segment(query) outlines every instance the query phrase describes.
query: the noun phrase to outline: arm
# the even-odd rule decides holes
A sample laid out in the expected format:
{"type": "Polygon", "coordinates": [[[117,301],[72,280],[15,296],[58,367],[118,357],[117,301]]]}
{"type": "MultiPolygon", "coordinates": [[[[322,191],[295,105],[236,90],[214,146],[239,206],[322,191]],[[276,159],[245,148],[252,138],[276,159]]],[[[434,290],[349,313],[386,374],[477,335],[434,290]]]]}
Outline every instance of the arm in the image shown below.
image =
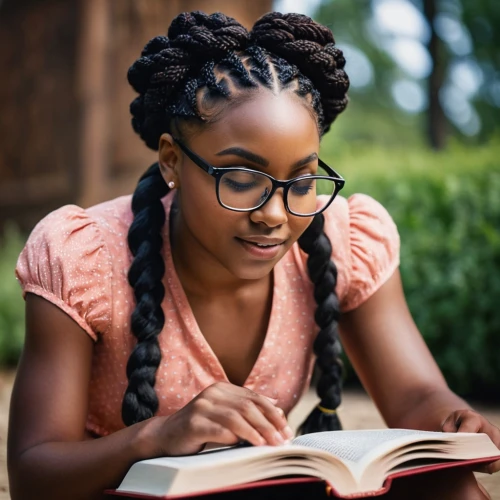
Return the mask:
{"type": "Polygon", "coordinates": [[[399,271],[396,271],[390,279],[374,294],[358,308],[343,315],[341,322],[342,341],[345,349],[361,381],[374,401],[388,425],[392,427],[412,428],[428,430],[440,430],[445,420],[452,412],[471,408],[450,390],[416,326],[408,309],[404,296],[399,271]]]}
{"type": "MultiPolygon", "coordinates": [[[[408,309],[401,283],[400,274],[397,270],[382,287],[358,308],[345,314],[341,319],[341,328],[343,345],[361,381],[374,401],[388,425],[394,427],[450,432],[485,432],[500,450],[500,430],[471,409],[469,405],[450,390],[418,330],[408,309]]],[[[500,470],[500,460],[479,470],[492,473],[500,470]]]]}
{"type": "Polygon", "coordinates": [[[116,487],[121,481],[131,464],[138,460],[164,455],[196,453],[208,440],[231,445],[242,439],[255,444],[277,444],[290,437],[284,414],[265,398],[246,389],[228,384],[216,384],[206,389],[190,403],[170,417],[155,417],[131,426],[106,437],[89,440],[85,433],[93,343],[89,336],[65,313],[49,302],[37,296],[28,294],[26,305],[26,340],[15,383],[11,403],[8,443],[8,468],[12,500],[68,500],[100,500],[104,489],[116,487]]]}
{"type": "Polygon", "coordinates": [[[85,422],[87,415],[88,391],[93,343],[89,336],[70,318],[55,306],[40,297],[28,294],[26,305],[26,337],[24,351],[19,365],[11,402],[8,443],[8,466],[12,499],[50,498],[55,500],[65,498],[82,499],[99,498],[103,489],[116,486],[133,462],[152,455],[155,450],[147,441],[148,422],[135,425],[109,436],[94,440],[85,439],[85,422]]]}

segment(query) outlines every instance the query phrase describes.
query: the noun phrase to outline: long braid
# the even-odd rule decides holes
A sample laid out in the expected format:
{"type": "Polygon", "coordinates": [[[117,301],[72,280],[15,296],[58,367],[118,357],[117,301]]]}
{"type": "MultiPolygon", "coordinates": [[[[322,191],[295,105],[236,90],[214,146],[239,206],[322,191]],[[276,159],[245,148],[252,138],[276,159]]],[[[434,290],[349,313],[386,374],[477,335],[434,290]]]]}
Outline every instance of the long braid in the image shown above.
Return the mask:
{"type": "Polygon", "coordinates": [[[161,255],[162,243],[161,231],[165,222],[165,210],[160,200],[168,193],[168,188],[161,175],[158,164],[154,164],[141,178],[132,198],[132,209],[134,216],[128,235],[128,244],[134,258],[128,274],[129,283],[133,287],[136,304],[131,320],[131,328],[137,342],[128,360],[126,371],[129,382],[122,404],[122,419],[127,426],[154,416],[158,406],[158,399],[154,389],[156,372],[161,360],[161,353],[158,340],[158,336],[164,325],[165,317],[161,306],[165,292],[162,280],[165,270],[163,256],[161,255]]]}
{"type": "Polygon", "coordinates": [[[317,306],[315,314],[315,320],[320,329],[313,346],[314,351],[317,357],[316,365],[320,368],[321,373],[317,387],[317,393],[321,400],[320,405],[323,409],[316,407],[305,420],[300,427],[299,432],[303,434],[314,432],[340,429],[341,427],[336,411],[341,401],[341,387],[342,365],[340,360],[341,348],[338,331],[338,323],[340,315],[339,301],[335,291],[337,280],[337,268],[331,259],[332,247],[329,239],[324,232],[324,217],[322,213],[314,217],[311,224],[299,239],[299,245],[308,255],[307,265],[310,278],[314,285],[314,295],[317,306]]]}
{"type": "MultiPolygon", "coordinates": [[[[345,108],[348,80],[342,68],[345,63],[341,52],[336,48],[330,31],[305,16],[268,14],[256,23],[251,33],[233,19],[220,13],[209,15],[199,12],[180,14],[172,23],[166,36],[156,37],[147,44],[140,57],[129,69],[128,80],[139,95],[130,105],[133,127],[150,149],[157,150],[161,134],[181,131],[184,125],[191,124],[200,127],[217,120],[229,103],[251,96],[251,92],[262,86],[275,93],[291,90],[308,101],[317,120],[320,135],[327,131],[333,119],[345,108]]],[[[132,329],[138,341],[126,367],[129,384],[123,401],[122,418],[127,425],[152,417],[158,408],[158,400],[154,390],[155,375],[161,359],[158,336],[166,322],[161,307],[164,291],[161,281],[165,269],[161,254],[161,233],[165,218],[161,198],[169,192],[156,164],[140,180],[133,198],[134,221],[129,232],[129,246],[135,257],[128,276],[137,302],[132,318],[132,329]]],[[[318,366],[324,371],[317,389],[325,407],[335,409],[340,401],[340,366],[338,362],[339,343],[336,331],[339,307],[335,294],[336,268],[330,260],[331,246],[323,230],[323,216],[315,218],[298,243],[309,254],[308,266],[311,279],[315,285],[315,298],[318,305],[315,318],[320,330],[314,345],[318,366]]],[[[334,418],[309,418],[302,432],[332,427],[334,418]]]]}

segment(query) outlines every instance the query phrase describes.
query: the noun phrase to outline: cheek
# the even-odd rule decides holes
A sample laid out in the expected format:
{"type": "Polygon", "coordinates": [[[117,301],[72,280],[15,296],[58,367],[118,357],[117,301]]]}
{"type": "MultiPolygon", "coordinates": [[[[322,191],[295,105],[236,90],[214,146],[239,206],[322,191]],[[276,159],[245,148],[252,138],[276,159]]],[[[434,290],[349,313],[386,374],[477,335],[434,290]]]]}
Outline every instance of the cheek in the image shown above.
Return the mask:
{"type": "Polygon", "coordinates": [[[197,172],[183,175],[181,182],[180,199],[180,206],[182,215],[186,224],[195,237],[206,245],[211,247],[221,241],[221,238],[231,232],[237,223],[239,214],[230,211],[222,207],[217,200],[215,189],[215,181],[210,177],[201,172],[201,177],[197,172]]]}
{"type": "Polygon", "coordinates": [[[289,223],[290,231],[292,238],[294,242],[298,240],[308,227],[312,221],[313,217],[298,217],[291,216],[289,219],[289,223]]]}

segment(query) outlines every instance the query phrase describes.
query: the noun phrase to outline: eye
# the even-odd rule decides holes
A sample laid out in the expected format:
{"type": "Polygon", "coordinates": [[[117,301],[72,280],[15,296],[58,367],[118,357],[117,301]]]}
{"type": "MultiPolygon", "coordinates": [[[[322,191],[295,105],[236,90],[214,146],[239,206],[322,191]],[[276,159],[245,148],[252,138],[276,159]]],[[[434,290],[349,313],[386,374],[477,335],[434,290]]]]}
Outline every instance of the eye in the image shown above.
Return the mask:
{"type": "Polygon", "coordinates": [[[226,176],[224,176],[221,180],[227,187],[235,191],[239,192],[248,190],[253,188],[258,184],[255,182],[239,182],[226,176]]]}
{"type": "Polygon", "coordinates": [[[221,181],[226,187],[236,192],[240,192],[255,189],[259,189],[267,184],[267,178],[255,172],[241,171],[232,171],[224,174],[221,181]]]}
{"type": "Polygon", "coordinates": [[[296,182],[291,185],[290,190],[294,194],[301,196],[303,196],[307,195],[310,191],[314,189],[315,185],[315,181],[316,180],[313,179],[309,180],[303,180],[296,182]]]}

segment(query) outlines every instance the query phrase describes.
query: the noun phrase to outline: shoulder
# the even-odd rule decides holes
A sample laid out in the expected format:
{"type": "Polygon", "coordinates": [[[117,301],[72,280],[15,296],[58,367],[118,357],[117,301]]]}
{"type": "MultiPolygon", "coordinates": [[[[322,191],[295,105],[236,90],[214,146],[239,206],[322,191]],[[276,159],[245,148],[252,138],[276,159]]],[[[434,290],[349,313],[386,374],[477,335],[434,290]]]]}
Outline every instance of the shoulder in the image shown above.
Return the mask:
{"type": "MultiPolygon", "coordinates": [[[[338,195],[331,204],[323,213],[325,217],[325,227],[330,230],[332,225],[337,224],[341,229],[351,225],[354,228],[373,224],[377,225],[381,224],[386,225],[394,229],[396,227],[392,218],[384,206],[370,196],[362,193],[356,193],[347,198],[338,195]]],[[[328,201],[328,196],[320,195],[318,198],[318,207],[323,205],[328,201]]]]}
{"type": "Polygon", "coordinates": [[[111,297],[112,262],[118,248],[111,239],[113,235],[122,234],[129,222],[127,214],[130,210],[130,197],[124,197],[86,209],[73,205],[66,205],[50,213],[37,224],[31,233],[18,259],[15,272],[23,291],[24,296],[27,292],[36,294],[55,304],[67,313],[95,339],[98,333],[107,329],[111,297]]]}
{"type": "Polygon", "coordinates": [[[81,244],[87,242],[91,242],[102,237],[106,230],[112,230],[118,227],[126,227],[132,217],[130,207],[130,196],[125,196],[85,209],[75,205],[65,205],[51,212],[38,222],[32,231],[27,242],[26,247],[38,244],[53,245],[64,245],[66,251],[71,250],[78,251],[78,247],[69,243],[73,242],[81,244]]]}
{"type": "Polygon", "coordinates": [[[94,250],[96,246],[105,247],[112,234],[126,230],[130,224],[132,217],[130,206],[130,196],[124,196],[85,209],[76,205],[65,205],[45,216],[34,228],[27,242],[27,246],[40,245],[51,245],[54,250],[63,249],[66,254],[83,254],[87,251],[94,250]]]}
{"type": "MultiPolygon", "coordinates": [[[[333,202],[324,212],[325,222],[325,232],[332,242],[332,257],[338,268],[339,274],[339,284],[338,291],[343,311],[355,309],[380,287],[392,274],[399,265],[399,257],[400,243],[397,227],[388,211],[376,199],[364,194],[354,194],[348,198],[338,197],[333,202]]],[[[326,203],[326,197],[319,196],[319,203],[326,203]]]]}

